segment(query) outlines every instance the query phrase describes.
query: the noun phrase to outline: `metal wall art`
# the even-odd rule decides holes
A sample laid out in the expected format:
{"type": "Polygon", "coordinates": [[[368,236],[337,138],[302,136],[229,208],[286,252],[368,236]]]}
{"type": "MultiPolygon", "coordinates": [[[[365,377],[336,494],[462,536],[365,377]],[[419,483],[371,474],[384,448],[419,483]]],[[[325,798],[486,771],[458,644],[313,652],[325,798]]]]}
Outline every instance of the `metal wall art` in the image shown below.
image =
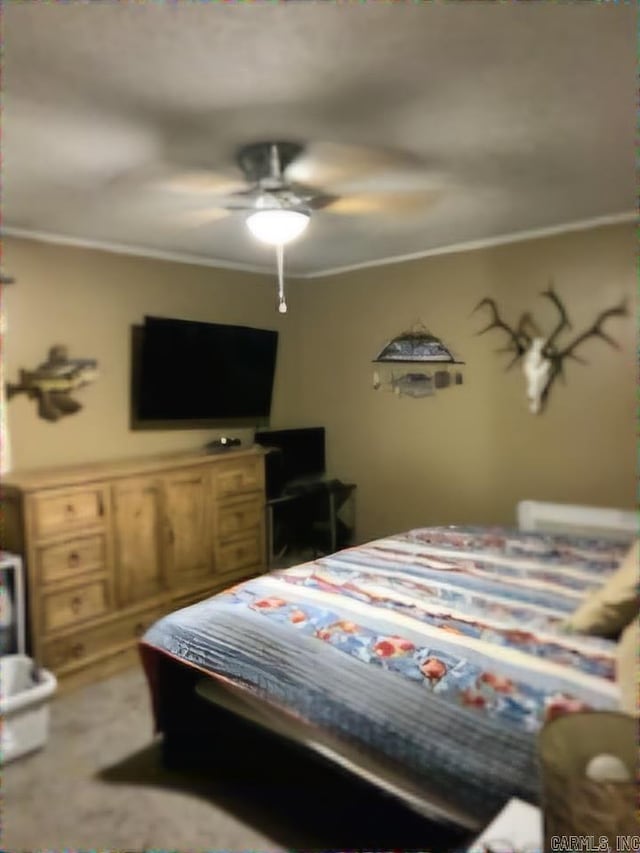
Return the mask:
{"type": "Polygon", "coordinates": [[[412,328],[395,337],[384,346],[373,361],[384,367],[375,370],[373,376],[373,387],[377,390],[381,388],[392,391],[398,396],[422,397],[433,396],[436,389],[442,389],[454,384],[462,384],[463,378],[460,370],[451,375],[448,368],[451,365],[460,365],[465,363],[456,359],[452,353],[439,338],[433,335],[420,323],[412,328]],[[432,372],[422,370],[407,371],[391,369],[390,365],[429,364],[438,365],[439,369],[432,372]]]}
{"type": "Polygon", "coordinates": [[[498,352],[511,352],[513,357],[507,366],[507,371],[521,360],[527,385],[527,396],[530,412],[536,414],[543,410],[554,382],[560,376],[564,380],[564,361],[568,357],[584,364],[588,363],[575,353],[576,348],[590,337],[598,337],[618,349],[618,344],[601,328],[607,318],[615,316],[626,316],[628,312],[625,300],[619,305],[603,311],[599,314],[593,324],[564,345],[558,344],[558,338],[564,330],[572,328],[566,310],[558,295],[551,286],[540,294],[550,300],[557,310],[559,317],[557,324],[547,336],[543,336],[530,313],[523,312],[516,327],[509,326],[500,316],[496,303],[493,299],[485,298],[474,308],[474,312],[484,306],[490,309],[493,320],[476,334],[482,334],[493,329],[500,329],[506,333],[509,343],[498,352]]]}
{"type": "Polygon", "coordinates": [[[54,345],[49,351],[48,359],[33,371],[21,370],[19,383],[13,384],[7,383],[7,399],[24,392],[29,398],[37,401],[39,416],[46,420],[57,421],[61,418],[79,411],[83,407],[70,394],[97,379],[97,361],[90,359],[69,359],[67,347],[54,345]]]}

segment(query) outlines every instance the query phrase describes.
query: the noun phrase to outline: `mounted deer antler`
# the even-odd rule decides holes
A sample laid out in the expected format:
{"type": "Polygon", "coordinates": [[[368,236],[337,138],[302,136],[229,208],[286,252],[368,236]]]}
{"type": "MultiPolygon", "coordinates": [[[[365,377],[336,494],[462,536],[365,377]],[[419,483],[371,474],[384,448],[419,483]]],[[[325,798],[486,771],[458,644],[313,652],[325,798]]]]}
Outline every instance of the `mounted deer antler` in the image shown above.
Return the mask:
{"type": "Polygon", "coordinates": [[[476,334],[482,334],[494,328],[500,328],[508,334],[510,339],[509,345],[501,350],[516,353],[506,369],[509,370],[521,358],[527,381],[527,394],[531,413],[539,413],[544,406],[553,383],[558,376],[564,378],[563,363],[566,358],[572,358],[584,364],[584,360],[575,354],[576,347],[591,337],[600,337],[612,346],[619,348],[617,343],[601,328],[607,318],[614,316],[625,316],[629,313],[625,299],[619,305],[601,312],[591,326],[575,338],[572,342],[561,348],[556,343],[559,336],[565,329],[572,327],[565,308],[551,284],[549,288],[540,294],[551,301],[560,313],[558,323],[546,339],[541,336],[530,314],[524,313],[515,330],[501,319],[495,301],[486,297],[476,307],[474,311],[486,304],[492,309],[493,318],[492,322],[476,334]],[[526,330],[527,326],[535,332],[533,338],[526,330]]]}
{"type": "Polygon", "coordinates": [[[559,334],[566,328],[571,328],[571,324],[569,320],[565,309],[558,296],[553,289],[553,286],[550,284],[549,288],[540,294],[550,299],[557,308],[560,315],[559,323],[547,339],[545,345],[545,356],[549,356],[554,351],[555,341],[559,334]]]}
{"type": "Polygon", "coordinates": [[[500,352],[515,352],[514,356],[506,369],[509,370],[525,353],[531,344],[532,339],[526,331],[525,327],[531,320],[530,314],[524,314],[521,318],[517,328],[514,330],[504,322],[500,316],[497,306],[494,300],[490,298],[483,298],[473,310],[472,314],[484,305],[489,306],[492,312],[493,320],[483,329],[476,334],[482,334],[494,328],[499,328],[505,331],[512,340],[509,345],[496,351],[500,352]]]}
{"type": "Polygon", "coordinates": [[[601,329],[602,324],[608,317],[615,316],[628,316],[628,311],[627,300],[623,299],[619,305],[601,312],[594,323],[586,330],[582,333],[570,344],[558,353],[558,357],[562,358],[569,357],[573,358],[585,364],[588,362],[580,358],[573,353],[575,347],[590,337],[596,336],[601,338],[615,348],[620,349],[619,344],[601,329]]]}

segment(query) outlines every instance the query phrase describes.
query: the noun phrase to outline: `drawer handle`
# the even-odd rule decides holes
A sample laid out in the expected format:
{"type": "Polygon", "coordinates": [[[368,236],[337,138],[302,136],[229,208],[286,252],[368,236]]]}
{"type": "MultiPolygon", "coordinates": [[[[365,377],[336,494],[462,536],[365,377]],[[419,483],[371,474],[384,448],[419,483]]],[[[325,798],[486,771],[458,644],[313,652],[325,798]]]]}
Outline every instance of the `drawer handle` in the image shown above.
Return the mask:
{"type": "Polygon", "coordinates": [[[140,637],[145,632],[146,628],[145,624],[141,622],[140,622],[135,625],[134,630],[134,634],[136,637],[140,637]]]}
{"type": "Polygon", "coordinates": [[[80,611],[82,604],[82,597],[79,595],[77,595],[72,598],[70,604],[72,612],[76,614],[80,611]]]}
{"type": "Polygon", "coordinates": [[[80,560],[80,556],[77,551],[72,551],[68,557],[68,564],[71,568],[75,567],[79,564],[80,560]]]}
{"type": "Polygon", "coordinates": [[[78,658],[82,657],[85,653],[85,648],[83,643],[77,643],[72,646],[71,650],[73,657],[78,658]]]}
{"type": "Polygon", "coordinates": [[[65,510],[67,517],[71,517],[75,516],[76,509],[74,505],[70,503],[66,505],[65,510]]]}

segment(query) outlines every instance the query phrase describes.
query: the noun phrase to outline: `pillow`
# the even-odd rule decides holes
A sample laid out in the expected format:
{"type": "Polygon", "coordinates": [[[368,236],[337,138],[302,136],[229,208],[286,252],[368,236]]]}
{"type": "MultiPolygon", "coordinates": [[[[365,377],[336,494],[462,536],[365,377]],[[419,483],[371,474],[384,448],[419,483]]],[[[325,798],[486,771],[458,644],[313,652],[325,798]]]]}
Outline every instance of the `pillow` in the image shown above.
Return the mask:
{"type": "Polygon", "coordinates": [[[638,588],[638,580],[640,552],[640,540],[636,540],[619,567],[603,586],[589,595],[569,618],[565,627],[571,631],[602,636],[616,636],[637,616],[639,607],[638,588]]]}
{"type": "Polygon", "coordinates": [[[623,632],[617,647],[617,680],[620,690],[620,709],[629,714],[640,717],[640,711],[638,705],[638,652],[640,645],[640,623],[635,618],[623,632]]]}

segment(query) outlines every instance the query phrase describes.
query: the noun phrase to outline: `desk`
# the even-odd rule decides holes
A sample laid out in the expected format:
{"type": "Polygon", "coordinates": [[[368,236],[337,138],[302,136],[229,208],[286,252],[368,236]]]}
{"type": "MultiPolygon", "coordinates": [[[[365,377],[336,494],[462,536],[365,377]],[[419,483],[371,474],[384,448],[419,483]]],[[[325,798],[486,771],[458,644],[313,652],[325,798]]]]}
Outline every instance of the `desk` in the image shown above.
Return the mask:
{"type": "Polygon", "coordinates": [[[331,482],[268,500],[266,504],[267,520],[267,557],[269,566],[273,565],[276,555],[290,547],[311,548],[315,556],[331,553],[350,544],[355,534],[355,484],[331,482]],[[351,510],[349,522],[345,523],[338,515],[349,501],[351,510]]]}

